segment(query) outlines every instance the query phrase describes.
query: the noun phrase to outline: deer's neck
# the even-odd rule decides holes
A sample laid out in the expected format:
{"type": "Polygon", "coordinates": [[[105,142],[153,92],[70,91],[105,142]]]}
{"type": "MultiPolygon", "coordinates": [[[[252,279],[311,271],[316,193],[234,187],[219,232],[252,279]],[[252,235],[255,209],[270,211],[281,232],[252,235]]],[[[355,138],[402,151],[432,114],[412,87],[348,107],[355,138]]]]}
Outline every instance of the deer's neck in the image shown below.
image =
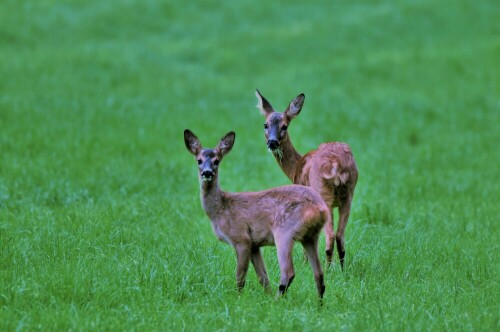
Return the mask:
{"type": "Polygon", "coordinates": [[[214,221],[217,215],[219,215],[222,208],[222,195],[223,193],[220,189],[218,182],[218,178],[216,176],[212,181],[206,182],[200,180],[201,193],[200,193],[202,205],[209,218],[214,221]]]}
{"type": "Polygon", "coordinates": [[[288,133],[286,139],[282,142],[281,147],[281,152],[273,153],[274,156],[282,170],[289,179],[293,182],[297,165],[299,161],[302,157],[299,153],[294,147],[289,136],[288,137],[288,133]]]}

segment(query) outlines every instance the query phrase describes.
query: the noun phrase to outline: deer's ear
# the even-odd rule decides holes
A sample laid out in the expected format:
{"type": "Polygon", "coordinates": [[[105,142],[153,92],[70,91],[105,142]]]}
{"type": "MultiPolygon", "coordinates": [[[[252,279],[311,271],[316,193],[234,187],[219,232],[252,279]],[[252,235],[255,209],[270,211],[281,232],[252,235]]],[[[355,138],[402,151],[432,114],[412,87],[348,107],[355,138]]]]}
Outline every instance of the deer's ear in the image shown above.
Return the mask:
{"type": "Polygon", "coordinates": [[[184,139],[186,147],[193,155],[197,155],[202,149],[201,143],[194,133],[189,130],[190,129],[185,129],[184,134],[184,139]]]}
{"type": "Polygon", "coordinates": [[[305,100],[305,96],[302,92],[301,94],[297,96],[294,100],[292,100],[290,104],[284,113],[285,116],[290,120],[298,116],[303,106],[304,100],[305,100]]]}
{"type": "Polygon", "coordinates": [[[227,133],[220,141],[216,147],[215,149],[219,151],[221,154],[223,156],[229,152],[230,152],[234,144],[235,140],[235,134],[232,130],[231,132],[227,133]]]}
{"type": "Polygon", "coordinates": [[[266,116],[274,112],[274,110],[270,103],[261,95],[258,89],[257,89],[255,93],[257,98],[258,102],[256,106],[264,116],[266,116]]]}

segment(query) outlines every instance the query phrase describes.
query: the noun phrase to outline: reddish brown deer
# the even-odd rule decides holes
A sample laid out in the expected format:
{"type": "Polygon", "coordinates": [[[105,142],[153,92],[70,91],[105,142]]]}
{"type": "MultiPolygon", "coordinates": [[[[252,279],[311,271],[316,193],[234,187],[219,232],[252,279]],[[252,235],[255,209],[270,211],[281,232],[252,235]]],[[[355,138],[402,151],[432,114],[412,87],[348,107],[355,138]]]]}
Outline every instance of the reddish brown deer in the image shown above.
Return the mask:
{"type": "Polygon", "coordinates": [[[358,177],[358,171],[350,148],[347,144],[339,142],[322,143],[318,149],[309,152],[303,156],[294,148],[287,130],[290,123],[300,112],[304,103],[305,95],[301,94],[294,99],[283,113],[275,112],[270,103],[256,89],[256,96],[258,100],[257,106],[266,119],[264,126],[265,137],[269,151],[271,151],[285,175],[294,183],[312,187],[319,193],[331,210],[332,222],[326,222],[324,230],[326,237],[326,250],[327,264],[331,263],[335,238],[337,243],[337,248],[342,269],[344,268],[345,246],[344,234],[350,213],[353,196],[358,177]],[[339,210],[339,221],[336,236],[333,227],[333,210],[336,206],[339,210]]]}
{"type": "Polygon", "coordinates": [[[214,149],[204,149],[199,140],[191,131],[186,129],[184,133],[185,146],[197,159],[202,205],[211,222],[213,230],[218,239],[232,245],[236,251],[237,263],[236,278],[238,290],[243,289],[250,260],[261,284],[265,289],[269,289],[269,281],[260,248],[267,245],[276,245],[281,277],[278,294],[283,296],[295,276],[292,258],[293,241],[298,241],[302,244],[313,269],[318,294],[321,299],[325,290],[323,273],[318,254],[318,240],[321,230],[326,222],[330,222],[330,212],[323,200],[315,191],[308,187],[299,185],[290,185],[257,192],[230,193],[220,190],[218,180],[218,167],[223,157],[232,149],[235,139],[235,132],[230,132],[223,137],[214,149]]]}

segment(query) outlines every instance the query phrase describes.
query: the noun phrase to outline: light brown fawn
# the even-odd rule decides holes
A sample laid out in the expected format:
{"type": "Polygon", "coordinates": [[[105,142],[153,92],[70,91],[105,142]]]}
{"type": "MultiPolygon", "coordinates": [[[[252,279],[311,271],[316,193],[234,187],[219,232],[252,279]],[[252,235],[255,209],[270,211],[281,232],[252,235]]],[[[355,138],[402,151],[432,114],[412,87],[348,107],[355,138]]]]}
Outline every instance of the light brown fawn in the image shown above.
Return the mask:
{"type": "Polygon", "coordinates": [[[294,147],[287,130],[290,123],[300,112],[304,103],[305,95],[301,94],[294,99],[283,113],[275,112],[270,103],[256,89],[256,96],[258,100],[257,107],[265,117],[264,131],[268,149],[271,151],[285,175],[294,183],[312,187],[319,193],[331,210],[331,222],[326,222],[324,230],[326,237],[326,250],[327,264],[331,263],[334,246],[334,239],[336,239],[341,268],[344,269],[345,245],[344,233],[350,213],[353,196],[358,177],[358,171],[350,148],[347,144],[339,142],[322,143],[317,150],[313,150],[302,156],[294,147]],[[334,207],[339,207],[339,221],[336,236],[333,227],[333,211],[334,207]]]}
{"type": "Polygon", "coordinates": [[[229,193],[220,190],[218,180],[218,167],[223,157],[232,149],[235,139],[235,132],[230,132],[223,137],[214,149],[204,149],[199,140],[190,130],[186,129],[184,133],[185,146],[197,159],[200,185],[202,206],[211,221],[213,230],[218,239],[232,245],[236,251],[237,263],[236,278],[238,290],[241,291],[244,286],[249,263],[251,261],[261,284],[265,289],[269,291],[269,280],[259,247],[276,244],[281,276],[278,295],[283,295],[291,283],[295,275],[292,258],[293,241],[298,241],[302,244],[313,269],[318,294],[321,299],[325,290],[323,274],[318,253],[318,237],[325,223],[330,222],[330,212],[323,200],[315,191],[308,187],[299,185],[289,185],[258,192],[229,193]]]}

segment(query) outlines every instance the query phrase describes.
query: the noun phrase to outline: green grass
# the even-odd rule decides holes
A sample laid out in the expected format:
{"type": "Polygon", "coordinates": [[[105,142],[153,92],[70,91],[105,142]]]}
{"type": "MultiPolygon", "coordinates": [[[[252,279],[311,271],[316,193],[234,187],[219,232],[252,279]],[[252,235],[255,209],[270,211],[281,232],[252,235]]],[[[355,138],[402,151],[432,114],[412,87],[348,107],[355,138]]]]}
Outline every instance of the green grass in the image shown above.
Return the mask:
{"type": "MultiPolygon", "coordinates": [[[[399,330],[495,331],[500,329],[499,245],[500,185],[500,62],[499,1],[281,1],[272,3],[203,1],[179,3],[171,1],[3,1],[0,8],[0,331],[47,330],[399,330]],[[254,88],[258,88],[280,112],[300,91],[306,94],[305,108],[289,129],[298,150],[304,153],[324,141],[347,141],[353,149],[360,174],[347,233],[347,268],[341,273],[337,262],[326,274],[325,304],[319,309],[311,269],[301,261],[301,250],[295,250],[296,278],[287,296],[279,302],[264,293],[251,269],[243,294],[235,292],[235,258],[232,248],[216,240],[200,204],[195,162],[185,149],[181,132],[190,127],[208,147],[231,129],[237,133],[236,145],[221,165],[221,186],[228,191],[253,191],[289,183],[265,148],[262,128],[263,118],[255,107],[254,88]]],[[[274,247],[263,250],[273,288],[277,288],[279,274],[274,247]]]]}

